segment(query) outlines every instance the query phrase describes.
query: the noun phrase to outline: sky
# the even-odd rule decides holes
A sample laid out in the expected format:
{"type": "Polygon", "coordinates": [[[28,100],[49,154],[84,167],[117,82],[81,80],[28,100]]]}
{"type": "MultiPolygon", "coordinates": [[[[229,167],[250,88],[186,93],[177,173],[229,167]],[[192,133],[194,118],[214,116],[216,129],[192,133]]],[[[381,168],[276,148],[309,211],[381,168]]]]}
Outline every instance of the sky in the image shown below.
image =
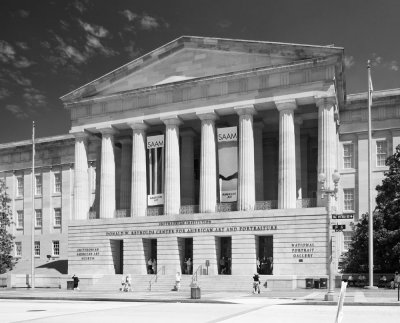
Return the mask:
{"type": "Polygon", "coordinates": [[[347,93],[367,92],[367,60],[371,59],[374,90],[400,88],[400,1],[395,0],[195,0],[40,0],[0,0],[0,143],[31,139],[32,121],[36,122],[36,137],[42,137],[65,134],[70,130],[69,112],[63,106],[59,97],[183,35],[322,45],[334,45],[345,49],[347,93]]]}

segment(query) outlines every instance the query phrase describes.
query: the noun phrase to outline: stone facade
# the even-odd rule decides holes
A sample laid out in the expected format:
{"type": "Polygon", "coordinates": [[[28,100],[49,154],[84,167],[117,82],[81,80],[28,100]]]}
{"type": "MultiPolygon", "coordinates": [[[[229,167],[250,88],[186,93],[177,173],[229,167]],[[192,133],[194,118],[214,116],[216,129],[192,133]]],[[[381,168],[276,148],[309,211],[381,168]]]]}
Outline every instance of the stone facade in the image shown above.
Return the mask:
{"type": "MultiPolygon", "coordinates": [[[[182,37],[62,97],[65,107],[71,111],[71,135],[38,139],[36,175],[42,175],[42,194],[35,197],[35,209],[42,208],[42,227],[35,232],[35,240],[40,241],[40,255],[36,260],[36,266],[49,270],[56,260],[68,260],[69,273],[102,274],[124,273],[145,274],[147,258],[157,258],[158,268],[172,275],[188,256],[193,259],[193,270],[207,263],[208,274],[216,275],[222,272],[220,257],[229,257],[228,272],[235,276],[255,271],[257,258],[266,256],[274,262],[268,275],[327,275],[327,222],[326,199],[321,199],[317,178],[319,173],[325,173],[328,179],[327,186],[334,188],[330,177],[336,168],[341,174],[338,198],[333,214],[354,214],[354,219],[339,221],[347,224],[347,232],[351,223],[367,210],[366,170],[367,150],[367,94],[346,95],[343,65],[343,49],[334,47],[271,43],[195,37],[182,37]],[[221,195],[221,177],[218,171],[219,146],[216,129],[236,126],[238,137],[237,200],[232,203],[223,203],[221,195]],[[146,137],[164,135],[164,155],[155,159],[161,165],[163,203],[153,206],[148,203],[149,178],[160,168],[149,164],[146,137]],[[53,195],[54,171],[61,173],[62,191],[53,195]],[[62,210],[62,224],[54,225],[56,208],[62,210]],[[59,255],[54,255],[53,244],[59,240],[59,255]]],[[[29,263],[31,218],[32,210],[30,141],[0,145],[0,176],[5,177],[12,199],[14,213],[18,224],[18,211],[24,210],[24,228],[12,227],[17,242],[22,242],[22,257],[15,271],[25,272],[29,263]],[[23,196],[16,196],[20,177],[24,178],[23,196]]],[[[374,92],[373,124],[373,185],[379,184],[386,169],[382,162],[400,142],[400,90],[374,92]]],[[[336,262],[343,249],[349,233],[334,233],[336,262]]]]}

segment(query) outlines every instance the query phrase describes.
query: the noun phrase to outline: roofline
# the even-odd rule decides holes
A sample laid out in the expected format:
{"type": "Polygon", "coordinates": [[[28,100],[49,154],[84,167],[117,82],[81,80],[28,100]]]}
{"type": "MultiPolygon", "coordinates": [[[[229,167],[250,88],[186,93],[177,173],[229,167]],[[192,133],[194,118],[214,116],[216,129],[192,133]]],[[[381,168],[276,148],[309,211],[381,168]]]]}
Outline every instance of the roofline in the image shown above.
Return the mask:
{"type": "Polygon", "coordinates": [[[344,47],[337,47],[329,45],[317,45],[303,44],[293,43],[275,42],[252,40],[235,39],[227,38],[208,37],[194,36],[188,36],[184,35],[177,38],[149,52],[105,74],[83,85],[76,89],[71,91],[64,95],[60,97],[63,102],[65,98],[73,93],[78,91],[110,75],[142,59],[146,56],[150,56],[161,49],[169,46],[174,43],[179,43],[180,40],[187,39],[205,39],[218,41],[219,40],[237,42],[257,43],[262,44],[284,45],[289,46],[297,46],[313,48],[320,48],[336,50],[344,51],[344,47]]]}
{"type": "MultiPolygon", "coordinates": [[[[372,93],[372,97],[375,98],[380,98],[388,96],[400,96],[400,88],[397,88],[393,89],[389,89],[374,91],[372,93]]],[[[347,95],[347,101],[357,100],[361,100],[363,99],[367,100],[367,96],[368,92],[359,92],[361,93],[356,93],[347,95]]]]}
{"type": "MultiPolygon", "coordinates": [[[[49,136],[50,137],[35,138],[35,144],[47,143],[60,141],[65,140],[74,139],[74,136],[70,134],[63,134],[65,135],[49,136]]],[[[1,144],[0,145],[0,149],[14,148],[16,147],[32,145],[32,139],[28,140],[18,141],[1,144]]]]}

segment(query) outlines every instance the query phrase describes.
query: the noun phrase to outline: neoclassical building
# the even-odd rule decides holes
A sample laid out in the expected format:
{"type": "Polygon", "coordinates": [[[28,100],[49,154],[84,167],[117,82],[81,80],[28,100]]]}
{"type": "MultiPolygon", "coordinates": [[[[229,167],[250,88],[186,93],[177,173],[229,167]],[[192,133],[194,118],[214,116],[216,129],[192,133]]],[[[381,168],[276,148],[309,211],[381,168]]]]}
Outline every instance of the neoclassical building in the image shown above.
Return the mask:
{"type": "MultiPolygon", "coordinates": [[[[346,224],[345,232],[333,232],[335,265],[351,234],[351,223],[367,210],[367,93],[351,95],[346,94],[343,48],[334,47],[183,36],[61,97],[71,116],[70,135],[38,139],[35,175],[35,191],[32,195],[31,142],[27,141],[0,145],[0,176],[6,179],[15,216],[16,255],[20,260],[15,271],[24,272],[29,264],[31,225],[35,225],[36,268],[52,268],[51,264],[67,260],[69,273],[88,274],[127,274],[140,275],[148,273],[147,261],[154,258],[162,274],[174,274],[179,267],[184,273],[187,258],[192,260],[192,270],[207,268],[207,275],[248,275],[256,270],[259,257],[261,273],[282,276],[327,275],[328,228],[335,224],[346,224]],[[332,176],[336,169],[341,174],[336,201],[332,201],[332,213],[348,219],[329,219],[318,176],[321,172],[326,175],[325,187],[334,188],[332,176]],[[35,211],[32,207],[33,194],[35,199],[35,211]]],[[[384,160],[400,142],[400,89],[374,92],[373,123],[373,185],[379,184],[386,168],[384,160]]]]}

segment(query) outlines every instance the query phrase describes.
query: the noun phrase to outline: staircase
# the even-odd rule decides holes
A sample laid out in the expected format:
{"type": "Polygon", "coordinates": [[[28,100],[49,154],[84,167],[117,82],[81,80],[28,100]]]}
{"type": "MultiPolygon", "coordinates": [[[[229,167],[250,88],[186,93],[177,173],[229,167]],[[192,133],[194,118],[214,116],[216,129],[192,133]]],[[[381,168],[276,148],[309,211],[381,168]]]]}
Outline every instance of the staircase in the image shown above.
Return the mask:
{"type": "MultiPolygon", "coordinates": [[[[239,291],[248,292],[252,290],[252,276],[243,276],[221,275],[215,276],[199,275],[197,283],[203,292],[213,292],[228,291],[237,292],[239,291]]],[[[156,275],[132,275],[132,287],[133,291],[142,292],[164,292],[171,291],[175,285],[175,275],[158,275],[156,280],[156,275]]],[[[80,283],[81,290],[114,291],[118,291],[121,287],[121,281],[124,275],[104,275],[104,276],[93,279],[90,284],[86,284],[82,279],[80,283]]],[[[190,292],[192,280],[192,275],[182,275],[181,279],[180,290],[190,292]]],[[[265,282],[269,276],[260,276],[261,281],[265,282]]]]}

